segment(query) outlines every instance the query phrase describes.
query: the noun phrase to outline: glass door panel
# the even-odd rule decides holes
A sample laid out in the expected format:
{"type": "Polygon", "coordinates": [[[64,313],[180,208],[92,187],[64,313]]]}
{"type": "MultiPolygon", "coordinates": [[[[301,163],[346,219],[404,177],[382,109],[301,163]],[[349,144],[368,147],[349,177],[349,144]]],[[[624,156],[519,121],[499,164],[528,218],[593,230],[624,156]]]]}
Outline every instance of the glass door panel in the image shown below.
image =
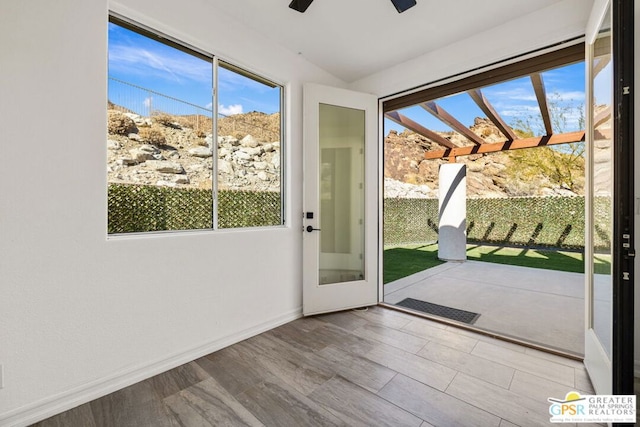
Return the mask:
{"type": "Polygon", "coordinates": [[[360,280],[364,279],[364,253],[365,249],[364,220],[364,152],[365,130],[365,111],[326,104],[319,104],[319,134],[320,156],[319,160],[320,202],[320,247],[319,280],[320,285],[360,280]]]}
{"type": "Polygon", "coordinates": [[[611,58],[612,49],[610,31],[610,14],[607,14],[601,31],[593,46],[593,55],[590,62],[592,79],[593,97],[591,104],[592,112],[592,140],[593,202],[593,213],[592,230],[593,242],[592,275],[591,325],[597,338],[608,357],[611,358],[612,332],[612,274],[609,268],[603,270],[602,265],[609,265],[612,256],[613,222],[613,119],[612,115],[613,95],[613,64],[611,58]],[[608,261],[603,263],[598,261],[608,261]]]}
{"type": "Polygon", "coordinates": [[[634,32],[634,2],[623,0],[601,0],[594,3],[586,33],[589,72],[587,104],[588,183],[587,212],[588,231],[585,252],[587,261],[586,302],[585,358],[584,362],[595,390],[599,394],[632,394],[634,386],[634,264],[634,220],[637,216],[634,207],[634,152],[633,148],[634,58],[633,46],[634,32]],[[611,271],[598,270],[598,262],[600,257],[610,257],[611,271]]]}

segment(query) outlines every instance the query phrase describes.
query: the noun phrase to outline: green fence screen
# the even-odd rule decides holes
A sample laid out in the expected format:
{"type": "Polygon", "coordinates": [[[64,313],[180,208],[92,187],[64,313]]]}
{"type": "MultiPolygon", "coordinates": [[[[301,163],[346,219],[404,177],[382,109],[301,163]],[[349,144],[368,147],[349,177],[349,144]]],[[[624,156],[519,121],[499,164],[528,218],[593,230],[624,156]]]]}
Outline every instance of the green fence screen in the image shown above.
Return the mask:
{"type": "MultiPolygon", "coordinates": [[[[584,197],[570,197],[479,198],[467,199],[467,237],[469,242],[489,243],[511,245],[582,249],[584,245],[585,222],[584,213],[584,197]]],[[[436,242],[438,238],[438,199],[393,199],[387,198],[384,202],[384,245],[421,244],[436,242]]],[[[594,242],[597,249],[609,249],[611,232],[610,198],[600,197],[595,199],[594,213],[595,225],[594,242]]]]}
{"type": "MultiPolygon", "coordinates": [[[[212,191],[208,189],[178,188],[143,185],[108,184],[108,234],[119,233],[179,230],[213,229],[213,204],[212,191]]],[[[280,192],[238,191],[218,191],[218,216],[219,228],[230,228],[272,226],[282,224],[280,192]]]]}

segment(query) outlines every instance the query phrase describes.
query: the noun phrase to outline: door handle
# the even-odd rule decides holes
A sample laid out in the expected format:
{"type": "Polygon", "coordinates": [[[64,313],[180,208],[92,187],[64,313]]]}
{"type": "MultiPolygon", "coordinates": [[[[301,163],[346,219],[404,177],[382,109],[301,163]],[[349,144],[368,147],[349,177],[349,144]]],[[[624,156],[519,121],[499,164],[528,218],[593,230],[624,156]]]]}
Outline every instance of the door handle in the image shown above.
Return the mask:
{"type": "Polygon", "coordinates": [[[306,227],[306,231],[308,232],[317,231],[321,231],[321,230],[317,228],[312,228],[314,227],[310,225],[306,227]]]}

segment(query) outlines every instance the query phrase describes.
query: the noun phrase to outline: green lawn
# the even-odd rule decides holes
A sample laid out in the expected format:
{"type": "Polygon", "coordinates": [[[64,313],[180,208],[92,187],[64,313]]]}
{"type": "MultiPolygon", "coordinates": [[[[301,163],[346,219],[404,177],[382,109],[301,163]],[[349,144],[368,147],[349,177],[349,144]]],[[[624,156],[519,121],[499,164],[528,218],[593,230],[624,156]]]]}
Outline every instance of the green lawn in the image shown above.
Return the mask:
{"type": "Polygon", "coordinates": [[[421,246],[395,247],[384,250],[384,254],[383,279],[385,284],[424,270],[431,268],[443,263],[437,257],[437,243],[431,245],[421,246]]]}
{"type": "MultiPolygon", "coordinates": [[[[467,259],[485,262],[572,272],[584,273],[584,254],[577,252],[572,252],[536,249],[473,245],[467,245],[467,259]]],[[[389,248],[384,250],[384,283],[388,283],[443,263],[437,257],[437,244],[429,244],[431,245],[396,247],[389,248]]],[[[610,274],[611,268],[611,255],[596,255],[595,272],[599,274],[610,274]]]]}

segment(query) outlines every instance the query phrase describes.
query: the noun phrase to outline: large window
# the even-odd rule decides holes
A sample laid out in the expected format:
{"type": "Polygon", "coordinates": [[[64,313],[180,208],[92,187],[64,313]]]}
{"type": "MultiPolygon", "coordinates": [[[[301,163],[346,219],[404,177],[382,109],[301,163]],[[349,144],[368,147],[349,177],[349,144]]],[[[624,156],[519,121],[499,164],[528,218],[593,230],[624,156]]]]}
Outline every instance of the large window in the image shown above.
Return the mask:
{"type": "Polygon", "coordinates": [[[124,233],[276,226],[284,223],[282,181],[282,87],[253,73],[181,44],[169,38],[112,17],[109,24],[108,139],[108,234],[124,233]]]}

